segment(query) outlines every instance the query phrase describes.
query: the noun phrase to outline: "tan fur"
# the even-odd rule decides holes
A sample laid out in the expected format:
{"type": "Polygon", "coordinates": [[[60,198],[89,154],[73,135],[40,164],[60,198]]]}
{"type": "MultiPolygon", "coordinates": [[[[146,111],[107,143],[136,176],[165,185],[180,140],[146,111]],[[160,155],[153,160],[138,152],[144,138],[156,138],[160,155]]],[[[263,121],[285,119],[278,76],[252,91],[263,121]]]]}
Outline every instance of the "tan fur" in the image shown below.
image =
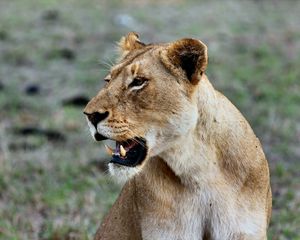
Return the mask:
{"type": "Polygon", "coordinates": [[[253,239],[258,240],[267,239],[266,233],[271,213],[271,195],[268,165],[260,143],[246,120],[228,99],[214,89],[204,73],[207,65],[207,47],[201,42],[194,39],[182,39],[173,43],[148,45],[141,43],[136,34],[131,34],[121,40],[122,58],[111,70],[109,75],[110,81],[88,104],[85,109],[86,113],[109,111],[109,117],[97,124],[97,129],[90,124],[92,134],[96,131],[114,140],[121,141],[138,136],[146,138],[149,149],[147,159],[140,165],[134,168],[120,166],[110,163],[110,172],[118,178],[128,178],[118,199],[104,220],[95,237],[96,240],[128,239],[187,239],[243,240],[253,239]],[[129,84],[137,77],[147,78],[147,82],[143,86],[130,88],[129,84]]]}

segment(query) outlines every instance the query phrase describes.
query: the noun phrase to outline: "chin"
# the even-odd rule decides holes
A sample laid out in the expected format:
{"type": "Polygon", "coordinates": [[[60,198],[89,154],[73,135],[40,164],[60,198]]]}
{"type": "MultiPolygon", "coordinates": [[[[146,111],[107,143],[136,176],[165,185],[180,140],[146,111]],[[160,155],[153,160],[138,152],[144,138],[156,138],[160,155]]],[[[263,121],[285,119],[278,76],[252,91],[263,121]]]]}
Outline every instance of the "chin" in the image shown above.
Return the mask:
{"type": "Polygon", "coordinates": [[[110,175],[112,176],[114,180],[118,182],[120,184],[125,184],[128,180],[132,178],[140,172],[142,168],[142,166],[130,167],[122,166],[110,162],[108,165],[110,175]]]}

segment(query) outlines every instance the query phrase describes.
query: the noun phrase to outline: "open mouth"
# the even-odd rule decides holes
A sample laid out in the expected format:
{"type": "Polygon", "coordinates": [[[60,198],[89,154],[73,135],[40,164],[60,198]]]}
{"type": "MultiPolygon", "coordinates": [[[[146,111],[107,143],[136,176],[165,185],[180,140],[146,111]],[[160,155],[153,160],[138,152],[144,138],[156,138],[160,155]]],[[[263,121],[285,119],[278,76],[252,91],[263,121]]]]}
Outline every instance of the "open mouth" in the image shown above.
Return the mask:
{"type": "Polygon", "coordinates": [[[145,139],[141,138],[133,138],[122,142],[116,141],[116,145],[114,149],[105,145],[107,151],[112,157],[111,161],[109,162],[113,163],[130,167],[134,167],[140,164],[145,160],[147,153],[147,148],[145,139]]]}

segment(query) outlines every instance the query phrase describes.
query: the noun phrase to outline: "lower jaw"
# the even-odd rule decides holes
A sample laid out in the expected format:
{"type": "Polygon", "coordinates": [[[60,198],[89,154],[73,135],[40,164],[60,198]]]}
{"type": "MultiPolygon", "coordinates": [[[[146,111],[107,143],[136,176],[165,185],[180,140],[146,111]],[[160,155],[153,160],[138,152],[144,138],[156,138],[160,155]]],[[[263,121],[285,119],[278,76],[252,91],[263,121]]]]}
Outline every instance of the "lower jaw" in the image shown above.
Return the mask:
{"type": "Polygon", "coordinates": [[[116,156],[116,158],[114,155],[110,162],[111,163],[122,166],[129,167],[135,167],[142,164],[145,160],[146,158],[147,152],[146,152],[136,157],[128,157],[124,159],[120,157],[116,156]]]}
{"type": "Polygon", "coordinates": [[[111,163],[109,163],[108,166],[109,170],[108,168],[110,174],[113,178],[116,181],[120,184],[124,184],[125,183],[130,179],[140,172],[141,168],[137,166],[138,167],[127,167],[122,165],[111,163]]]}
{"type": "Polygon", "coordinates": [[[138,165],[135,160],[123,160],[117,159],[113,159],[109,162],[116,165],[118,165],[128,167],[134,167],[138,165]]]}

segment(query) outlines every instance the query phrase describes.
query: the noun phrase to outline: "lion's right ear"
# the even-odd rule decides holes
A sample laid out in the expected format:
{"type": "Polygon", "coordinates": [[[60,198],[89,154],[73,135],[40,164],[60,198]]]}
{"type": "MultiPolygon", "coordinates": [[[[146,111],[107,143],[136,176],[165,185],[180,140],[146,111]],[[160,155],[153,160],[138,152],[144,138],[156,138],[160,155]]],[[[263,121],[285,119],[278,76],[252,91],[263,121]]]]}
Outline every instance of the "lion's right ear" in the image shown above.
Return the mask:
{"type": "Polygon", "coordinates": [[[207,52],[207,48],[205,44],[198,40],[194,39],[182,39],[168,45],[166,49],[161,53],[162,61],[166,67],[176,74],[183,75],[179,73],[183,71],[187,79],[193,84],[197,84],[199,81],[207,66],[208,60],[207,52]]]}
{"type": "Polygon", "coordinates": [[[130,32],[127,34],[128,35],[121,38],[118,44],[119,48],[120,51],[122,56],[126,55],[129,52],[133,50],[140,49],[144,47],[146,45],[140,41],[139,36],[137,33],[133,32],[130,32]]]}

